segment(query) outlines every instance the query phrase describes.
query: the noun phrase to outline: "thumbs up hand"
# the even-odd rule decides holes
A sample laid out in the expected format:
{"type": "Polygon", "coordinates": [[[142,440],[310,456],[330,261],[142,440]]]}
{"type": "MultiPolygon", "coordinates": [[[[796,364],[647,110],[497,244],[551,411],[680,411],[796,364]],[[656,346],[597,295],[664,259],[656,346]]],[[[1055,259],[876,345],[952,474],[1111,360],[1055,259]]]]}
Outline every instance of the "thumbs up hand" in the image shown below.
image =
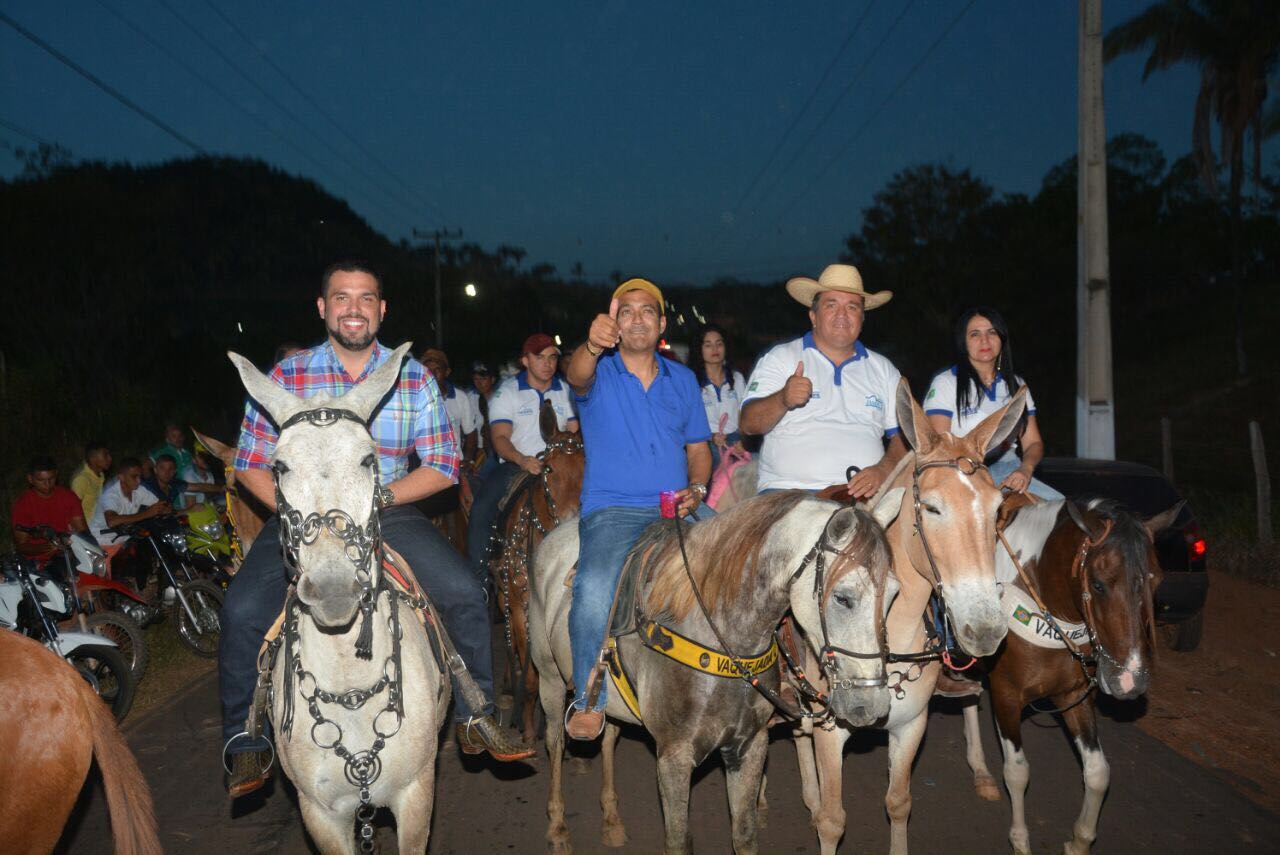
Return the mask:
{"type": "Polygon", "coordinates": [[[782,400],[788,411],[805,406],[812,395],[812,383],[810,379],[804,376],[804,362],[799,362],[793,375],[788,377],[782,390],[782,400]]]}
{"type": "Polygon", "coordinates": [[[600,314],[596,316],[591,325],[588,337],[588,345],[602,351],[616,346],[620,339],[620,330],[616,320],[619,302],[615,297],[611,302],[608,314],[600,314]]]}

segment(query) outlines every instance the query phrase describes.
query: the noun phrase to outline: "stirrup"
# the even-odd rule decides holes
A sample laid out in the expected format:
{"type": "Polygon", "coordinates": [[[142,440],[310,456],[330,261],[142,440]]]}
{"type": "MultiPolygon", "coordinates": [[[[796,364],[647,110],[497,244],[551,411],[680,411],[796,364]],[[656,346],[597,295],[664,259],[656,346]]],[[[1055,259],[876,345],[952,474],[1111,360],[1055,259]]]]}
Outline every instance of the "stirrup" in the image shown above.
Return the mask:
{"type": "MultiPolygon", "coordinates": [[[[228,775],[233,775],[229,758],[232,753],[230,749],[232,745],[242,738],[246,739],[251,738],[247,731],[242,731],[229,739],[224,745],[222,756],[222,762],[225,770],[228,775]]],[[[276,755],[273,742],[267,739],[267,744],[271,754],[271,758],[263,772],[264,774],[272,769],[275,764],[276,755]]]]}

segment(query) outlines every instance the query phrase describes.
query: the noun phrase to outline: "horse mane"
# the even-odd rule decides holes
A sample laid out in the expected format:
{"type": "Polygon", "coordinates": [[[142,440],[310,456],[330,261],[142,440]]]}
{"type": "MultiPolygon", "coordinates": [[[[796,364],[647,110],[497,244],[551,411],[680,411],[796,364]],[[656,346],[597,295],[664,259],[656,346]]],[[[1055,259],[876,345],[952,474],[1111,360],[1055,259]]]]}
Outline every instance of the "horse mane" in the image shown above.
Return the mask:
{"type": "Polygon", "coordinates": [[[1147,573],[1148,547],[1151,541],[1146,530],[1139,520],[1119,502],[1110,499],[1097,498],[1086,501],[1084,508],[1112,524],[1111,533],[1106,542],[1110,546],[1119,550],[1123,566],[1130,582],[1135,581],[1132,577],[1136,571],[1144,581],[1147,573]]]}
{"type": "MultiPolygon", "coordinates": [[[[690,570],[709,609],[714,612],[729,602],[744,588],[755,583],[758,577],[761,554],[774,524],[811,495],[802,491],[781,491],[756,497],[706,521],[687,528],[685,538],[690,570]]],[[[678,541],[669,523],[662,521],[649,527],[638,541],[629,561],[635,561],[653,549],[647,560],[653,579],[643,602],[649,615],[670,617],[674,621],[683,620],[696,605],[696,598],[683,564],[678,541]]]]}
{"type": "MultiPolygon", "coordinates": [[[[1023,565],[1028,566],[1039,559],[1050,535],[1055,528],[1066,500],[1053,500],[1021,507],[1005,529],[1005,537],[1023,565]]],[[[1019,577],[1008,553],[1001,544],[997,544],[996,557],[996,576],[999,583],[1009,584],[1019,577]]]]}

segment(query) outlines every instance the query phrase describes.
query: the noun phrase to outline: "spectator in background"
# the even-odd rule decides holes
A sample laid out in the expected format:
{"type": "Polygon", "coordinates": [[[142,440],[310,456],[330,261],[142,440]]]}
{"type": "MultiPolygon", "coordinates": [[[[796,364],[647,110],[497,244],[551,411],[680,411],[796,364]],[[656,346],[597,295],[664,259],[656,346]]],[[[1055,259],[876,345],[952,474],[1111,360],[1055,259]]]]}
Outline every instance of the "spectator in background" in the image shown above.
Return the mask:
{"type": "Polygon", "coordinates": [[[448,419],[453,429],[458,446],[462,453],[463,462],[469,464],[473,461],[477,448],[479,412],[475,409],[469,396],[449,381],[451,370],[447,356],[441,349],[429,348],[422,352],[420,360],[436,380],[443,398],[448,419]]]}
{"type": "Polygon", "coordinates": [[[472,367],[472,388],[467,390],[467,394],[478,417],[477,446],[476,457],[484,457],[476,475],[480,482],[491,474],[500,462],[492,450],[492,442],[490,434],[489,405],[495,386],[496,376],[491,368],[482,361],[476,361],[472,367]]]}
{"type": "Polygon", "coordinates": [[[196,510],[200,507],[189,494],[215,494],[221,491],[216,485],[199,482],[192,483],[177,475],[177,463],[172,455],[165,453],[156,457],[153,476],[143,478],[140,483],[155,496],[171,505],[174,510],[196,510]]]}
{"type": "MultiPolygon", "coordinates": [[[[184,478],[192,466],[192,452],[186,448],[186,435],[181,426],[175,423],[168,423],[165,428],[165,444],[151,451],[148,458],[153,466],[161,454],[168,454],[174,459],[177,469],[177,474],[184,478]]],[[[153,476],[153,471],[144,471],[143,475],[148,478],[153,476]]]]}
{"type": "Polygon", "coordinates": [[[135,457],[129,457],[121,461],[117,476],[105,485],[89,524],[89,532],[111,556],[118,550],[129,538],[102,531],[106,528],[142,521],[173,510],[168,503],[164,502],[141,483],[142,461],[135,457]]]}
{"type": "Polygon", "coordinates": [[[105,472],[111,467],[112,457],[105,444],[94,440],[85,445],[84,460],[71,479],[70,488],[80,500],[85,520],[91,519],[105,482],[105,472]]]}
{"type": "Polygon", "coordinates": [[[17,530],[19,526],[30,527],[46,525],[59,532],[84,532],[86,527],[82,504],[77,496],[69,489],[57,484],[57,465],[50,456],[38,456],[31,461],[26,478],[29,487],[19,495],[12,508],[11,517],[15,545],[22,555],[42,560],[48,559],[55,551],[54,544],[43,538],[17,530]]]}
{"type": "Polygon", "coordinates": [[[711,446],[713,472],[719,465],[722,451],[736,445],[742,451],[738,427],[739,413],[746,386],[744,375],[733,369],[727,357],[727,349],[723,331],[719,326],[710,323],[696,334],[690,347],[689,366],[697,378],[712,435],[711,446]]]}

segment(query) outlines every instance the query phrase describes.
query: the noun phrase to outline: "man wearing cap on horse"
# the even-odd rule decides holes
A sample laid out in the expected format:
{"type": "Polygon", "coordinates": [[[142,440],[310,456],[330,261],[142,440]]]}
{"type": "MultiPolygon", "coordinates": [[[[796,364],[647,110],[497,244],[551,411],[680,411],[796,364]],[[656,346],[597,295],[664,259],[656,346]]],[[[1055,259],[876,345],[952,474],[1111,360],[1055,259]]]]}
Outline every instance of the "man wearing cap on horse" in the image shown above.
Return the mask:
{"type": "Polygon", "coordinates": [[[560,351],[550,335],[535,332],[524,341],[520,359],[524,370],[502,382],[494,392],[489,404],[490,435],[493,453],[502,461],[485,479],[475,498],[468,526],[468,551],[477,573],[482,579],[487,578],[490,531],[498,512],[498,506],[514,478],[522,471],[535,475],[541,474],[543,463],[537,456],[547,447],[540,430],[540,412],[544,402],[550,402],[555,412],[559,429],[574,432],[578,431],[578,419],[572,408],[568,389],[557,375],[560,351]]]}
{"type": "MultiPolygon", "coordinates": [[[[437,606],[449,633],[485,700],[492,699],[492,651],[485,595],[466,562],[411,503],[453,486],[458,476],[459,454],[436,383],[419,361],[405,361],[398,383],[371,419],[369,428],[378,449],[380,524],[383,540],[407,560],[419,582],[437,606]],[[407,460],[415,451],[421,466],[410,473],[407,460]]],[[[224,734],[231,761],[228,789],[233,798],[259,789],[269,775],[269,745],[243,734],[254,691],[258,653],[264,635],[283,607],[289,582],[281,549],[278,517],[273,516],[264,526],[229,587],[221,614],[219,672],[224,734]]],[[[273,367],[270,379],[303,399],[321,393],[341,395],[364,380],[392,354],[375,339],[386,309],[379,277],[362,262],[346,261],[332,265],[323,276],[317,306],[329,336],[323,344],[288,357],[273,367]]],[[[236,480],[269,508],[276,507],[276,493],[270,463],[280,433],[252,399],[248,400],[235,460],[236,480]]],[[[498,760],[525,759],[535,752],[513,745],[491,716],[491,702],[482,709],[467,709],[457,688],[454,693],[459,745],[466,754],[487,751],[498,760]]]]}
{"type": "Polygon", "coordinates": [[[866,348],[859,340],[866,312],[883,305],[893,297],[891,291],[867,292],[855,266],[832,263],[817,280],[801,277],[787,281],[787,293],[808,308],[812,329],[799,338],[776,345],[761,357],[750,376],[740,416],[741,432],[765,435],[759,462],[759,490],[796,488],[815,491],[847,481],[848,493],[855,499],[871,498],[907,450],[898,428],[894,403],[900,373],[887,358],[866,348]],[[850,477],[846,474],[850,466],[860,469],[850,477]]]}
{"type": "Polygon", "coordinates": [[[666,324],[664,299],[658,287],[645,279],[629,279],[615,289],[608,314],[596,315],[586,342],[574,352],[566,371],[581,417],[586,457],[579,526],[580,549],[569,619],[575,696],[565,727],[570,738],[589,740],[596,738],[603,728],[607,686],[602,684],[593,709],[586,709],[588,681],[604,640],[611,604],[627,552],[648,525],[659,518],[660,494],[675,490],[680,515],[710,513],[702,505],[710,472],[709,428],[698,382],[688,367],[658,356],[656,348],[666,324]]]}

